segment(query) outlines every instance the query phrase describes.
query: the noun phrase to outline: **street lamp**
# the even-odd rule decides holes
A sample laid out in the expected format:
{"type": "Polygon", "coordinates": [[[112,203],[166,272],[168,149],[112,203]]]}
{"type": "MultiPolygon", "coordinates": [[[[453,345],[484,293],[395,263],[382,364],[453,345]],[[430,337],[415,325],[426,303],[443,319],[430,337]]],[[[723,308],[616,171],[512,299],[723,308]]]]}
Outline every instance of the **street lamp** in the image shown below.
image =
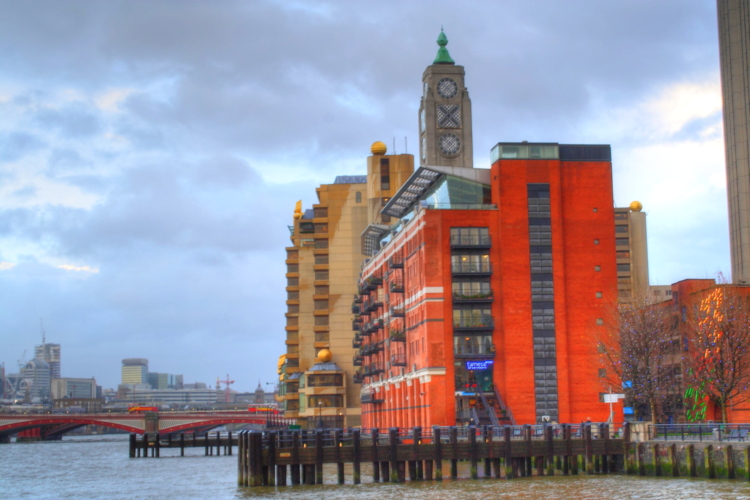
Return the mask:
{"type": "Polygon", "coordinates": [[[323,428],[324,424],[323,425],[322,414],[322,409],[323,401],[321,400],[322,401],[318,401],[318,418],[317,427],[319,428],[323,428]]]}

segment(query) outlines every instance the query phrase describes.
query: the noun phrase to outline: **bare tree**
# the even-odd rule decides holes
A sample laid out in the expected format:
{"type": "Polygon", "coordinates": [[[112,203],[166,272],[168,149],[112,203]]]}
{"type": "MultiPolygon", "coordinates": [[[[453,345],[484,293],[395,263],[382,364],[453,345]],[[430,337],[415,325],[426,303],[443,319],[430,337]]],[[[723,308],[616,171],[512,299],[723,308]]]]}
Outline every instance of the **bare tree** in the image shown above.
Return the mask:
{"type": "Polygon", "coordinates": [[[627,303],[621,303],[613,314],[610,323],[597,337],[598,346],[605,372],[604,382],[611,386],[622,387],[627,400],[632,404],[636,419],[639,415],[639,406],[648,405],[653,421],[658,419],[658,400],[665,394],[673,378],[674,371],[675,345],[679,346],[679,341],[675,339],[672,329],[668,303],[651,303],[645,295],[641,298],[637,298],[627,303]]]}
{"type": "Polygon", "coordinates": [[[726,284],[720,285],[700,294],[700,298],[694,302],[691,321],[687,322],[686,335],[690,347],[685,358],[688,378],[696,387],[700,386],[716,407],[720,408],[722,421],[727,423],[727,407],[746,401],[749,397],[748,388],[750,384],[750,304],[749,289],[726,284]]]}

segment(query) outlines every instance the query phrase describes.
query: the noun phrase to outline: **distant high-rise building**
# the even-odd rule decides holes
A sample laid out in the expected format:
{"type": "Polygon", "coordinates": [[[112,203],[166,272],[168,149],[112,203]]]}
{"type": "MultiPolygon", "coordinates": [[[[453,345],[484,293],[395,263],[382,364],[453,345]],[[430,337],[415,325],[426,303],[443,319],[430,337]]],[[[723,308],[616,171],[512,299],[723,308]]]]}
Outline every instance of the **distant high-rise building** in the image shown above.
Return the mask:
{"type": "Polygon", "coordinates": [[[614,208],[616,254],[617,259],[618,297],[621,302],[629,302],[634,298],[644,299],[649,292],[649,275],[646,226],[646,213],[642,211],[642,203],[634,201],[628,207],[614,208]]]}
{"type": "Polygon", "coordinates": [[[148,378],[148,360],[144,358],[128,358],[122,360],[121,384],[135,385],[148,383],[147,376],[148,378]]]}
{"type": "Polygon", "coordinates": [[[22,370],[21,394],[30,398],[32,403],[36,399],[47,400],[50,396],[50,368],[48,363],[40,358],[34,358],[26,363],[22,370]]]}
{"type": "Polygon", "coordinates": [[[44,342],[43,344],[35,346],[35,357],[44,360],[49,365],[51,378],[53,379],[57,379],[61,377],[61,348],[60,344],[48,343],[44,342]]]}
{"type": "Polygon", "coordinates": [[[720,56],[723,103],[725,144],[732,267],[732,282],[740,284],[750,284],[750,0],[717,0],[720,56]]]}

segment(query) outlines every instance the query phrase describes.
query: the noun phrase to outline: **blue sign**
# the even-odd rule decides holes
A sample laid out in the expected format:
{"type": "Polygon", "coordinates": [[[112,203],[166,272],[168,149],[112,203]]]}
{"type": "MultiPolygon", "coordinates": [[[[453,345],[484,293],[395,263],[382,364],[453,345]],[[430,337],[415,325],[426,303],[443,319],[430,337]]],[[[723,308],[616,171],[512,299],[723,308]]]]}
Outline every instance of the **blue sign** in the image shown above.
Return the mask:
{"type": "Polygon", "coordinates": [[[624,414],[627,415],[633,415],[634,413],[634,411],[632,407],[624,407],[623,410],[624,414]]]}
{"type": "Polygon", "coordinates": [[[632,381],[624,381],[623,383],[623,387],[626,388],[632,388],[632,381]]]}
{"type": "Polygon", "coordinates": [[[494,360],[484,360],[482,361],[466,361],[466,369],[471,371],[476,370],[486,370],[491,368],[494,363],[494,360]]]}

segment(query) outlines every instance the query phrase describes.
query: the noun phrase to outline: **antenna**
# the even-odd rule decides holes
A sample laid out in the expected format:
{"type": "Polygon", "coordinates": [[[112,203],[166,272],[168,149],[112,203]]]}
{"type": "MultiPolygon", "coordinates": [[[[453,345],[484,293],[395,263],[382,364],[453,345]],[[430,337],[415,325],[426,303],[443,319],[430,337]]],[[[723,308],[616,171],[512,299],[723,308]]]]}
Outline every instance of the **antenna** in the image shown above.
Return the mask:
{"type": "Polygon", "coordinates": [[[395,137],[394,135],[393,142],[393,152],[392,154],[396,155],[396,144],[395,137]]]}
{"type": "Polygon", "coordinates": [[[404,154],[408,154],[407,142],[407,138],[406,136],[404,137],[405,149],[404,154]]]}
{"type": "Polygon", "coordinates": [[[42,344],[45,344],[46,342],[46,334],[43,325],[42,319],[40,316],[40,326],[42,334],[42,344]]]}

